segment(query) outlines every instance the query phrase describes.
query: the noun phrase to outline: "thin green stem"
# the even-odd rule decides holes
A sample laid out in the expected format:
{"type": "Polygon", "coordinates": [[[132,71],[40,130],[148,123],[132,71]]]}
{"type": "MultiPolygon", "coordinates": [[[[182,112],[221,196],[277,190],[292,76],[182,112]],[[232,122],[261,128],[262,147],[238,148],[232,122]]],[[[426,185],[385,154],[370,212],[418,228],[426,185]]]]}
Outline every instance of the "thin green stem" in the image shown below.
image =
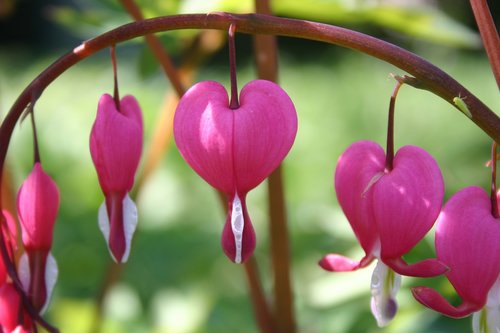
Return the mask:
{"type": "Polygon", "coordinates": [[[498,86],[500,90],[500,39],[498,33],[486,0],[470,0],[471,5],[481,36],[488,57],[498,86]]]}

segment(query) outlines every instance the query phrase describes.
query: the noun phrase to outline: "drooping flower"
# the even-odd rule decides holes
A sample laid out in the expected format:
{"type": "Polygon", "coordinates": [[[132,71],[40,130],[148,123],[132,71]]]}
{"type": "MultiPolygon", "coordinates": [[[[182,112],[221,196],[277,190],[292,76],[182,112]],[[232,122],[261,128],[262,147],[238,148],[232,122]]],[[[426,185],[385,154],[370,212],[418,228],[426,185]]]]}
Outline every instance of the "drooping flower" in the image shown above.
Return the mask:
{"type": "Polygon", "coordinates": [[[415,297],[422,304],[445,315],[456,318],[467,316],[474,312],[474,332],[500,332],[500,219],[492,216],[491,201],[487,193],[479,187],[467,187],[458,192],[449,199],[438,218],[435,244],[438,259],[451,269],[445,274],[462,300],[461,304],[457,306],[451,305],[443,296],[433,289],[426,287],[417,287],[412,290],[415,297]]]}
{"type": "Polygon", "coordinates": [[[255,245],[255,236],[245,201],[247,193],[261,183],[283,160],[291,148],[297,132],[297,116],[293,103],[286,93],[277,85],[269,81],[256,80],[250,82],[241,90],[239,107],[231,110],[227,93],[222,84],[212,81],[200,82],[187,91],[180,101],[175,114],[174,123],[174,132],[175,140],[180,152],[189,165],[209,184],[226,194],[229,202],[229,209],[222,236],[222,246],[229,259],[237,263],[244,262],[253,252],[255,245]]]}
{"type": "Polygon", "coordinates": [[[15,287],[10,283],[5,283],[0,286],[0,331],[3,333],[24,333],[31,332],[32,322],[29,316],[24,312],[20,317],[19,311],[23,311],[21,304],[21,297],[15,287]],[[22,322],[19,321],[22,317],[22,322]]]}
{"type": "Polygon", "coordinates": [[[142,113],[138,103],[134,97],[129,95],[122,98],[118,110],[113,97],[104,93],[99,102],[96,119],[92,128],[90,139],[90,151],[97,173],[100,185],[105,196],[105,200],[99,210],[98,219],[100,228],[108,245],[110,253],[114,260],[118,262],[127,262],[130,253],[131,241],[137,225],[137,209],[135,203],[129,198],[129,193],[133,186],[135,174],[137,170],[142,152],[143,136],[143,128],[142,113]]]}
{"type": "Polygon", "coordinates": [[[57,279],[58,271],[56,261],[50,252],[53,238],[53,230],[59,208],[60,198],[57,186],[50,176],[44,172],[40,163],[36,162],[32,171],[22,185],[17,195],[17,206],[22,232],[22,239],[25,251],[19,262],[18,273],[26,292],[34,307],[41,313],[45,311],[48,305],[52,291],[57,279]]]}
{"type": "Polygon", "coordinates": [[[434,259],[428,259],[411,265],[406,263],[402,256],[413,248],[432,227],[440,211],[444,194],[444,183],[439,167],[433,158],[423,149],[413,146],[404,146],[395,154],[391,171],[386,168],[386,157],[383,149],[376,143],[369,141],[360,141],[351,145],[339,158],[335,174],[335,189],[339,203],[365,253],[365,257],[358,262],[337,254],[329,254],[320,261],[320,266],[329,271],[352,271],[367,266],[375,259],[380,259],[372,279],[372,310],[380,327],[384,326],[394,317],[397,307],[394,297],[400,283],[400,275],[427,277],[438,275],[446,272],[446,267],[434,259]]]}

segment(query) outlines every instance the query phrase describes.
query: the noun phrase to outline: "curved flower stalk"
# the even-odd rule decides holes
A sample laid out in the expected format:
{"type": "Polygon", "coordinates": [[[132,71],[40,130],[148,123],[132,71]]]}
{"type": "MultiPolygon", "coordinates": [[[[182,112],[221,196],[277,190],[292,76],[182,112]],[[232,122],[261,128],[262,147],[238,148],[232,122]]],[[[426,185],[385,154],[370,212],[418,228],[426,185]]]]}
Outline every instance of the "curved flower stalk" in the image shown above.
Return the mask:
{"type": "Polygon", "coordinates": [[[394,157],[392,171],[385,167],[386,157],[382,147],[372,141],[360,141],[351,145],[339,158],[335,174],[335,188],[338,200],[352,228],[366,255],[358,262],[337,254],[329,254],[320,261],[320,266],[329,271],[353,271],[367,266],[376,258],[379,262],[372,278],[372,309],[379,325],[384,326],[395,316],[397,306],[394,297],[400,283],[400,274],[410,276],[429,277],[444,273],[447,269],[435,259],[428,259],[411,265],[406,263],[402,256],[413,248],[431,228],[439,213],[444,195],[444,183],[439,167],[433,158],[423,149],[413,146],[402,147],[394,157]]]}
{"type": "Polygon", "coordinates": [[[53,230],[59,207],[60,200],[59,191],[54,181],[43,170],[41,165],[38,161],[34,166],[32,171],[22,185],[17,195],[17,207],[20,221],[25,252],[20,259],[18,273],[24,288],[35,309],[42,313],[46,310],[52,291],[57,279],[58,271],[56,261],[50,252],[53,239],[53,230]]]}
{"type": "Polygon", "coordinates": [[[33,325],[31,320],[27,313],[20,315],[19,311],[24,311],[22,307],[21,297],[15,287],[10,283],[5,283],[0,286],[0,331],[3,333],[26,333],[31,332],[32,326],[33,325]]]}
{"type": "MultiPolygon", "coordinates": [[[[2,225],[2,229],[3,235],[6,245],[8,255],[12,261],[13,260],[14,252],[17,251],[17,228],[16,223],[14,217],[10,213],[10,212],[6,210],[2,210],[2,214],[5,219],[5,224],[2,225]]],[[[6,266],[2,258],[0,256],[0,285],[7,282],[7,276],[8,278],[6,266]]]]}
{"type": "Polygon", "coordinates": [[[227,195],[229,203],[229,209],[222,236],[222,246],[229,259],[237,263],[243,262],[252,254],[255,247],[255,234],[248,214],[245,200],[247,193],[261,183],[283,160],[291,148],[297,132],[297,116],[293,103],[286,93],[277,85],[269,81],[261,80],[253,80],[241,90],[240,103],[235,109],[231,108],[227,92],[221,84],[213,81],[200,82],[189,89],[179,102],[174,119],[174,137],[180,152],[189,165],[209,184],[227,195]]]}
{"type": "Polygon", "coordinates": [[[143,128],[142,113],[138,103],[134,97],[129,95],[122,98],[117,109],[114,98],[108,94],[104,94],[99,101],[96,119],[93,125],[90,137],[90,151],[97,173],[100,185],[105,197],[105,201],[100,207],[98,216],[99,226],[106,240],[111,255],[116,262],[127,262],[130,253],[131,241],[137,225],[137,209],[135,203],[129,198],[129,193],[133,186],[135,174],[137,170],[142,151],[143,139],[143,128]]]}
{"type": "Polygon", "coordinates": [[[417,287],[412,290],[415,297],[422,304],[445,315],[456,318],[467,316],[474,312],[474,332],[493,333],[500,332],[500,219],[493,216],[491,201],[487,193],[479,187],[466,187],[451,197],[443,209],[438,219],[435,243],[438,258],[451,269],[445,274],[462,300],[461,304],[457,306],[451,305],[443,296],[433,289],[426,287],[417,287]]]}

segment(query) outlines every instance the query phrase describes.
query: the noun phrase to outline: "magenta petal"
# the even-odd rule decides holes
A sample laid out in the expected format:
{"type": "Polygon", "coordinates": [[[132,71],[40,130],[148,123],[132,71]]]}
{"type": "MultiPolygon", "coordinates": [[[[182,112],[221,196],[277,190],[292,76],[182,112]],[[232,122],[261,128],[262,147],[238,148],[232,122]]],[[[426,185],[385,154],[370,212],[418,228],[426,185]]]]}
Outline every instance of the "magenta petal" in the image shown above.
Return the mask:
{"type": "Polygon", "coordinates": [[[252,255],[256,244],[255,233],[248,214],[246,206],[245,197],[239,198],[237,194],[229,204],[229,210],[225,225],[223,230],[221,244],[226,256],[235,263],[243,263],[252,255]]]}
{"type": "Polygon", "coordinates": [[[353,144],[339,157],[335,173],[335,189],[339,203],[363,249],[368,254],[372,253],[378,239],[378,232],[376,222],[373,216],[371,204],[372,193],[371,188],[379,178],[384,169],[385,157],[383,149],[376,143],[369,141],[361,141],[353,144]]]}
{"type": "Polygon", "coordinates": [[[412,289],[413,295],[421,304],[425,306],[441,313],[447,316],[455,318],[459,318],[464,317],[469,315],[473,312],[480,310],[483,306],[483,305],[471,303],[464,300],[463,303],[456,307],[452,305],[440,294],[432,288],[424,287],[416,287],[412,289]]]}
{"type": "Polygon", "coordinates": [[[19,294],[15,288],[11,283],[5,283],[0,286],[0,332],[13,332],[18,325],[19,317],[18,313],[20,308],[21,298],[19,294]]]}
{"type": "Polygon", "coordinates": [[[451,197],[443,209],[437,223],[436,240],[435,238],[437,257],[451,269],[446,275],[463,301],[483,306],[486,302],[488,293],[497,279],[500,273],[500,219],[496,219],[492,216],[490,198],[484,190],[478,187],[469,187],[460,191],[451,197]]]}
{"type": "Polygon", "coordinates": [[[180,152],[189,165],[205,180],[211,185],[229,195],[233,195],[236,190],[239,194],[246,193],[264,180],[281,162],[292,146],[297,130],[297,117],[292,101],[278,85],[268,81],[258,80],[249,83],[242,89],[239,109],[229,109],[229,102],[226,90],[221,84],[211,81],[200,82],[188,90],[179,103],[174,120],[174,137],[180,152]]]}
{"type": "Polygon", "coordinates": [[[124,191],[127,192],[132,188],[136,171],[139,163],[142,151],[143,133],[142,113],[138,104],[134,97],[130,96],[125,96],[120,103],[120,111],[117,110],[113,99],[109,94],[104,94],[101,98],[99,102],[96,119],[92,128],[90,139],[90,149],[93,161],[95,165],[100,184],[104,193],[124,191]]]}
{"type": "Polygon", "coordinates": [[[437,259],[427,259],[410,265],[405,262],[402,258],[397,258],[395,259],[389,259],[383,260],[385,264],[392,268],[396,272],[402,275],[418,277],[432,277],[440,275],[446,273],[450,269],[437,259]]]}
{"type": "Polygon", "coordinates": [[[439,167],[431,155],[421,148],[413,146],[405,146],[398,150],[394,158],[394,166],[392,170],[384,175],[373,187],[373,213],[377,221],[381,242],[381,258],[397,258],[411,250],[425,235],[432,227],[440,212],[444,195],[444,182],[439,167]]]}
{"type": "Polygon", "coordinates": [[[36,250],[48,250],[51,248],[54,224],[56,220],[60,202],[59,191],[54,181],[44,172],[40,163],[35,163],[32,171],[22,185],[18,193],[17,200],[17,205],[19,217],[21,224],[23,244],[27,250],[33,249],[36,250]]]}
{"type": "Polygon", "coordinates": [[[335,272],[341,272],[354,271],[367,266],[376,258],[372,256],[367,256],[363,257],[360,261],[356,261],[344,256],[336,254],[329,254],[320,260],[319,265],[324,269],[328,271],[335,272]]]}

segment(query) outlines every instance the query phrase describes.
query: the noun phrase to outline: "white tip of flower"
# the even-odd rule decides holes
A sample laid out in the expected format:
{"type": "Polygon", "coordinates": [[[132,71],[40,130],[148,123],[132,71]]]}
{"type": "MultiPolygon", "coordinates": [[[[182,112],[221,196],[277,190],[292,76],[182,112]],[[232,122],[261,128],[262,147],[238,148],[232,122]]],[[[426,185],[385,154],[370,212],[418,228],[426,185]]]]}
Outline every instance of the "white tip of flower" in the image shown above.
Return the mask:
{"type": "Polygon", "coordinates": [[[29,264],[29,260],[26,252],[24,253],[23,253],[19,260],[18,267],[18,275],[22,285],[26,293],[29,289],[30,283],[31,278],[29,264]]]}
{"type": "Polygon", "coordinates": [[[241,263],[242,259],[241,255],[242,253],[242,242],[244,226],[244,221],[243,210],[242,205],[240,199],[236,193],[232,203],[231,222],[231,226],[235,241],[236,252],[234,261],[237,263],[241,263]]]}
{"type": "Polygon", "coordinates": [[[496,282],[490,290],[488,294],[487,305],[480,311],[473,313],[472,323],[473,333],[500,333],[500,276],[496,282]]]}
{"type": "Polygon", "coordinates": [[[130,253],[132,239],[138,224],[138,214],[136,204],[130,199],[128,192],[123,199],[123,223],[125,242],[126,244],[125,251],[122,257],[121,261],[116,260],[113,253],[109,247],[110,229],[110,224],[106,205],[105,201],[100,207],[98,213],[98,224],[108,246],[109,251],[111,256],[115,262],[119,262],[124,263],[128,260],[130,253]]]}
{"type": "Polygon", "coordinates": [[[379,260],[372,275],[371,284],[371,292],[372,296],[371,301],[371,310],[376,320],[379,327],[384,327],[395,317],[397,310],[397,303],[395,298],[396,294],[400,287],[401,283],[401,276],[384,264],[379,260]]]}
{"type": "Polygon", "coordinates": [[[45,272],[45,278],[46,292],[47,298],[45,303],[43,307],[40,312],[41,315],[44,314],[47,309],[56,283],[58,278],[58,267],[57,263],[55,259],[50,252],[47,257],[45,272]]]}

